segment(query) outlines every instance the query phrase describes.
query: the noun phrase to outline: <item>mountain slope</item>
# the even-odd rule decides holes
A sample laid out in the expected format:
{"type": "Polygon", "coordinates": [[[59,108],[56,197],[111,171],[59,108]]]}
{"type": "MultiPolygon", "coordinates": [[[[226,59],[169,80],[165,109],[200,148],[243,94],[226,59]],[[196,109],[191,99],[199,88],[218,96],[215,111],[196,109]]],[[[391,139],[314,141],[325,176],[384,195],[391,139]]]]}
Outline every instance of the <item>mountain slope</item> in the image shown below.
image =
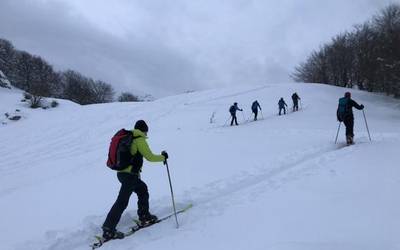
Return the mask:
{"type": "MultiPolygon", "coordinates": [[[[29,117],[19,122],[0,127],[0,206],[2,210],[0,217],[4,229],[0,237],[4,249],[87,249],[101,225],[118,192],[119,184],[114,173],[104,166],[110,137],[119,129],[132,127],[136,119],[145,119],[149,125],[149,144],[154,151],[169,150],[173,185],[178,206],[193,202],[194,208],[178,217],[182,226],[176,231],[172,220],[144,230],[130,238],[105,244],[104,249],[248,249],[378,249],[400,249],[399,232],[400,198],[394,193],[400,186],[399,171],[395,161],[400,143],[399,104],[390,98],[353,90],[354,99],[365,106],[373,141],[369,142],[361,112],[356,111],[356,146],[344,147],[343,128],[337,146],[333,142],[337,127],[335,116],[337,99],[343,95],[344,89],[321,85],[282,84],[248,88],[219,89],[170,97],[147,103],[120,103],[80,106],[65,102],[59,108],[48,111],[26,111],[29,117]],[[277,101],[282,95],[289,104],[291,94],[296,90],[302,98],[302,111],[284,116],[277,116],[277,101]],[[229,118],[228,108],[235,101],[245,110],[237,116],[242,124],[237,127],[224,126],[229,118]],[[257,122],[242,122],[249,117],[251,102],[256,99],[261,103],[264,119],[257,122]]],[[[159,215],[171,212],[170,196],[166,171],[161,164],[145,163],[142,177],[149,186],[151,211],[159,215]]],[[[136,200],[133,194],[130,205],[119,223],[119,229],[127,229],[136,213],[136,200]]]]}

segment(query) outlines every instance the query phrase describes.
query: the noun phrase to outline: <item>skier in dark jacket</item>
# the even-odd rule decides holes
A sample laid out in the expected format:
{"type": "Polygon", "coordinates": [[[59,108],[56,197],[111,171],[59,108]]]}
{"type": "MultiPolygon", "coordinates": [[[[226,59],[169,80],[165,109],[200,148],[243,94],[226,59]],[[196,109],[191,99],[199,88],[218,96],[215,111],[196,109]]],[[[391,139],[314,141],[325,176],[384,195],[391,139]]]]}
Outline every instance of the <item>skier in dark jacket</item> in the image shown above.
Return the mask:
{"type": "Polygon", "coordinates": [[[354,125],[354,117],[352,109],[353,107],[359,110],[360,110],[364,109],[364,105],[360,105],[353,100],[351,98],[351,94],[350,92],[346,92],[344,97],[340,98],[339,101],[337,112],[337,117],[338,121],[342,122],[345,124],[346,130],[346,141],[348,145],[354,144],[354,131],[353,133],[354,125]]]}
{"type": "Polygon", "coordinates": [[[252,104],[251,108],[253,113],[254,113],[254,121],[258,120],[257,119],[258,113],[258,109],[262,110],[260,105],[256,99],[252,104]]]}
{"type": "Polygon", "coordinates": [[[280,99],[278,103],[279,109],[279,115],[281,115],[281,112],[283,108],[284,114],[286,114],[286,109],[287,105],[284,100],[283,97],[281,98],[280,99]]]}
{"type": "Polygon", "coordinates": [[[243,111],[242,109],[238,108],[238,105],[236,101],[230,108],[229,111],[231,115],[232,119],[231,120],[231,126],[233,126],[234,121],[237,126],[238,124],[236,115],[236,111],[243,111]]]}
{"type": "Polygon", "coordinates": [[[112,239],[121,238],[125,237],[123,233],[116,230],[116,226],[120,219],[122,214],[127,207],[132,192],[136,192],[138,199],[137,203],[138,207],[137,214],[142,225],[150,224],[156,221],[157,217],[149,212],[149,195],[147,185],[140,179],[140,174],[143,163],[143,157],[150,162],[164,162],[168,159],[168,155],[166,151],[162,151],[160,155],[153,154],[149,147],[146,140],[147,138],[148,127],[144,120],[140,120],[136,122],[133,132],[134,139],[131,145],[130,151],[132,155],[131,165],[120,171],[118,171],[117,176],[121,186],[117,199],[110,210],[102,227],[103,231],[103,237],[105,241],[112,239]]]}
{"type": "Polygon", "coordinates": [[[293,105],[293,112],[298,111],[298,101],[301,100],[301,99],[296,92],[292,95],[293,105]]]}

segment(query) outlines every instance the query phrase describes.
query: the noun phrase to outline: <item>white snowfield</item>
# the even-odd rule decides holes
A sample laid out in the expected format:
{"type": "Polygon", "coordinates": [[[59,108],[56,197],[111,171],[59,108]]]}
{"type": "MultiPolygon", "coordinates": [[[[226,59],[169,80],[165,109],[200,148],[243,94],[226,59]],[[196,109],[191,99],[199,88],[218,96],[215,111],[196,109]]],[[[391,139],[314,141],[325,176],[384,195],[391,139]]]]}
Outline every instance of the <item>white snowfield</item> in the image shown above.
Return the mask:
{"type": "MultiPolygon", "coordinates": [[[[20,103],[21,93],[14,90],[0,89],[0,109],[2,113],[20,108],[25,117],[19,121],[0,125],[0,250],[72,250],[89,249],[118,193],[119,185],[115,172],[105,166],[110,138],[119,128],[132,128],[136,120],[145,119],[150,127],[148,143],[156,154],[166,149],[170,156],[169,163],[177,206],[182,207],[190,202],[194,207],[178,216],[180,227],[176,230],[174,218],[137,232],[131,237],[106,243],[101,249],[126,250],[132,249],[149,250],[159,249],[168,250],[237,250],[400,250],[400,244],[400,146],[400,102],[389,97],[353,90],[353,99],[364,105],[372,138],[370,143],[361,111],[355,110],[355,146],[346,147],[343,126],[340,132],[338,145],[333,144],[337,129],[336,112],[337,102],[347,89],[315,84],[281,84],[257,87],[219,89],[180,95],[144,103],[118,103],[82,106],[61,100],[58,108],[47,110],[29,110],[20,103]],[[277,102],[282,96],[291,107],[291,94],[296,91],[302,99],[301,111],[277,117],[277,102]],[[228,108],[235,100],[244,111],[238,113],[239,127],[224,126],[229,118],[228,108]],[[257,99],[263,108],[260,121],[242,123],[251,116],[250,106],[257,99]]],[[[144,162],[142,177],[149,187],[151,212],[160,216],[171,213],[172,207],[166,168],[161,164],[144,162]]],[[[122,216],[118,229],[127,230],[136,216],[136,196],[133,194],[128,208],[122,216]]]]}

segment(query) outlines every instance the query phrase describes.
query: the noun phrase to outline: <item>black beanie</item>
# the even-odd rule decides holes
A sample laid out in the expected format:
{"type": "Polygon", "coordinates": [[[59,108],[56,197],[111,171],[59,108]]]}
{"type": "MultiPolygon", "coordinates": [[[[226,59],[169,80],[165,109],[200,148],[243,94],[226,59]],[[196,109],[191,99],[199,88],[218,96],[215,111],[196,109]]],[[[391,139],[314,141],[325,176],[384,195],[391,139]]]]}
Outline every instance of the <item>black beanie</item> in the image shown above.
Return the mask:
{"type": "Polygon", "coordinates": [[[149,132],[148,131],[148,127],[144,120],[138,120],[135,125],[134,128],[139,130],[145,133],[149,132]]]}

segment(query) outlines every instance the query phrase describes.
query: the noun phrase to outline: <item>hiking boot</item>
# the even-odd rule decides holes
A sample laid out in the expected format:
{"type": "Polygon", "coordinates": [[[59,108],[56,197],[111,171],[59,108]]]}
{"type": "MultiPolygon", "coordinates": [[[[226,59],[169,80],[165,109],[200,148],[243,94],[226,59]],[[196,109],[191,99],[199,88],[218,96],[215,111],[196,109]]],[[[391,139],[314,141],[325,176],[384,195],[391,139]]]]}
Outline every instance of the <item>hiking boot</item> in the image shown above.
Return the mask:
{"type": "Polygon", "coordinates": [[[141,226],[147,225],[155,223],[158,219],[157,216],[153,215],[149,213],[146,213],[146,214],[139,216],[139,219],[141,226]]]}
{"type": "Polygon", "coordinates": [[[353,145],[354,144],[354,140],[352,136],[346,136],[346,139],[347,145],[353,145]]]}
{"type": "Polygon", "coordinates": [[[114,239],[123,239],[124,237],[124,233],[121,232],[116,230],[112,230],[105,227],[103,227],[103,234],[102,236],[105,241],[111,240],[114,239]]]}
{"type": "Polygon", "coordinates": [[[346,136],[346,141],[347,145],[351,145],[351,137],[350,136],[346,136]]]}

